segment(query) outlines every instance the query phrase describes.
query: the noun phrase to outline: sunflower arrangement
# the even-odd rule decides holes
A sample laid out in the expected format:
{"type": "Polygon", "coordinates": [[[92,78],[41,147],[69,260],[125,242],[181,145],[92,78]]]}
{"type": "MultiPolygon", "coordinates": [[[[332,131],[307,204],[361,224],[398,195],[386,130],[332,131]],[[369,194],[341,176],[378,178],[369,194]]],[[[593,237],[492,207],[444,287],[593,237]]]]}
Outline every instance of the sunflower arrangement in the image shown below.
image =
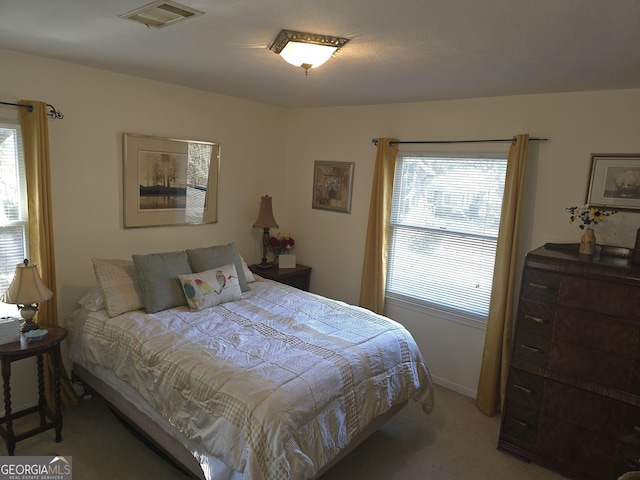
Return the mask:
{"type": "Polygon", "coordinates": [[[603,222],[605,218],[618,212],[617,211],[608,209],[605,207],[601,207],[585,205],[581,206],[575,206],[566,208],[566,210],[570,215],[570,223],[579,222],[579,229],[591,229],[593,225],[603,222]]]}

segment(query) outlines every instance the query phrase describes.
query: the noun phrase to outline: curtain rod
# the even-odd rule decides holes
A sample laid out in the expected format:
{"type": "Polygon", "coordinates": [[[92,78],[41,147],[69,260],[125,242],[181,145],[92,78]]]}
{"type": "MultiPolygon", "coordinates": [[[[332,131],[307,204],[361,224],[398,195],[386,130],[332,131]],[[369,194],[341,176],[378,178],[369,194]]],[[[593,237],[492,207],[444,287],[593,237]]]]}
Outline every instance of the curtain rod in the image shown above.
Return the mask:
{"type": "MultiPolygon", "coordinates": [[[[399,144],[445,144],[468,143],[505,143],[503,142],[515,143],[515,139],[491,139],[489,140],[462,140],[440,141],[399,141],[389,142],[390,145],[399,144]]],[[[529,138],[529,141],[547,141],[550,139],[544,138],[529,138]]],[[[378,138],[372,139],[372,143],[376,146],[378,145],[378,138]]]]}
{"type": "MultiPolygon", "coordinates": [[[[55,119],[61,119],[64,117],[62,113],[50,104],[46,104],[50,110],[47,114],[50,118],[55,119]]],[[[25,105],[13,103],[5,102],[0,102],[0,104],[5,105],[27,108],[28,113],[33,111],[33,105],[25,105]]]]}

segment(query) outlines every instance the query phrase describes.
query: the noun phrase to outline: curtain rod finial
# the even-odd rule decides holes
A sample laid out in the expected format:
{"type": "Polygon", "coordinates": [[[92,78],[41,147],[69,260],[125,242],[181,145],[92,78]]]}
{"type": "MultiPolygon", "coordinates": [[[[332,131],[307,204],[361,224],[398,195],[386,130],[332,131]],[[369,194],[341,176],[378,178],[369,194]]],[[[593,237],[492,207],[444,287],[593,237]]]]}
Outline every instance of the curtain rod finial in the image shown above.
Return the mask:
{"type": "Polygon", "coordinates": [[[376,146],[378,146],[378,138],[373,138],[372,141],[372,143],[376,146]]]}

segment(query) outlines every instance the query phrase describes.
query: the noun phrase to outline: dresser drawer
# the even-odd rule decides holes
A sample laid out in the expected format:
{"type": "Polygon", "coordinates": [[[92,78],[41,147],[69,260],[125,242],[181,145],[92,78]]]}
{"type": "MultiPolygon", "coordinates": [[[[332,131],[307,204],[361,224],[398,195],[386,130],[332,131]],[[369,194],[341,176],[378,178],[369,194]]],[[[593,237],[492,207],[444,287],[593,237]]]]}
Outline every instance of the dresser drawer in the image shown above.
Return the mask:
{"type": "Polygon", "coordinates": [[[543,304],[522,300],[519,305],[517,321],[517,327],[518,329],[542,336],[551,337],[554,328],[555,306],[547,304],[543,304]]]}
{"type": "Polygon", "coordinates": [[[551,346],[548,364],[548,369],[553,372],[561,373],[570,377],[627,392],[631,387],[634,368],[634,358],[625,357],[612,353],[594,349],[587,346],[558,340],[554,340],[551,346]]]}
{"type": "Polygon", "coordinates": [[[635,357],[638,347],[638,340],[640,336],[640,324],[624,321],[608,316],[588,313],[557,307],[555,315],[553,339],[575,343],[587,347],[629,358],[635,357]]]}
{"type": "Polygon", "coordinates": [[[536,447],[557,457],[559,464],[584,475],[578,478],[603,479],[614,479],[613,475],[616,456],[619,449],[619,440],[626,413],[626,406],[623,402],[546,379],[544,387],[544,398],[541,406],[536,447]]]}
{"type": "Polygon", "coordinates": [[[628,319],[640,322],[640,287],[622,284],[566,275],[562,279],[558,295],[558,304],[575,309],[628,319]]]}
{"type": "Polygon", "coordinates": [[[531,445],[535,445],[538,426],[539,412],[543,392],[544,378],[515,368],[511,368],[509,372],[505,405],[504,411],[502,415],[502,434],[512,441],[524,442],[531,445]]]}
{"type": "Polygon", "coordinates": [[[507,386],[507,395],[513,402],[529,408],[539,410],[543,392],[544,378],[512,367],[509,372],[509,376],[507,386]]]}
{"type": "Polygon", "coordinates": [[[626,409],[627,405],[621,401],[551,380],[546,380],[544,386],[544,399],[541,405],[541,417],[552,418],[556,421],[562,421],[581,428],[586,429],[617,442],[626,419],[627,413],[626,409]]]}
{"type": "Polygon", "coordinates": [[[615,458],[618,444],[615,439],[604,436],[598,433],[560,418],[546,417],[541,416],[538,429],[537,446],[543,456],[555,462],[561,471],[571,472],[570,478],[582,480],[614,480],[615,458]]]}
{"type": "Polygon", "coordinates": [[[556,304],[561,277],[559,274],[532,269],[524,269],[521,292],[521,299],[544,303],[556,304]]]}
{"type": "Polygon", "coordinates": [[[513,347],[513,361],[524,362],[542,368],[546,368],[548,364],[550,348],[551,348],[551,339],[522,330],[517,329],[513,347]]]}
{"type": "Polygon", "coordinates": [[[502,439],[511,442],[515,441],[528,444],[534,446],[536,442],[539,418],[539,411],[534,409],[529,408],[511,401],[511,399],[506,399],[505,404],[502,421],[501,434],[502,439]]]}

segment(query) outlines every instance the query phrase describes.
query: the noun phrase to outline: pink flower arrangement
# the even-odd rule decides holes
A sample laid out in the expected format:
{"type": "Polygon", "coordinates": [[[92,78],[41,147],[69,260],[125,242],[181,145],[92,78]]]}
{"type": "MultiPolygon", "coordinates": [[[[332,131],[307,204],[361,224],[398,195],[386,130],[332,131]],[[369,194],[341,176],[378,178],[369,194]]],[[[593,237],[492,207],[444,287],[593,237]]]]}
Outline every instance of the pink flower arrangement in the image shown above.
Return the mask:
{"type": "Polygon", "coordinates": [[[278,233],[276,236],[272,236],[269,238],[268,245],[269,250],[273,252],[277,256],[278,256],[284,253],[287,253],[292,250],[295,244],[295,240],[291,236],[287,234],[278,233]]]}

